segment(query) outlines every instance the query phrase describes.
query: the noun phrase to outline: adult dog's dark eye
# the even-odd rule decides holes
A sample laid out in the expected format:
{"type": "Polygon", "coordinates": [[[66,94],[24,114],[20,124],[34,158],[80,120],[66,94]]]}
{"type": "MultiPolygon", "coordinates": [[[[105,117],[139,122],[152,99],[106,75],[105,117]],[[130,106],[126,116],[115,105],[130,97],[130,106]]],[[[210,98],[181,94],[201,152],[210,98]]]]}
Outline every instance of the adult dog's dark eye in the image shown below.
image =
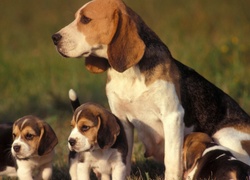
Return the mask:
{"type": "Polygon", "coordinates": [[[32,140],[34,136],[35,135],[33,135],[29,133],[27,134],[26,134],[25,138],[28,140],[32,140]]]}
{"type": "Polygon", "coordinates": [[[84,132],[90,129],[90,127],[88,126],[83,125],[81,128],[82,131],[84,132]]]}
{"type": "Polygon", "coordinates": [[[82,16],[80,21],[84,24],[88,24],[92,19],[89,18],[85,16],[82,16]]]}

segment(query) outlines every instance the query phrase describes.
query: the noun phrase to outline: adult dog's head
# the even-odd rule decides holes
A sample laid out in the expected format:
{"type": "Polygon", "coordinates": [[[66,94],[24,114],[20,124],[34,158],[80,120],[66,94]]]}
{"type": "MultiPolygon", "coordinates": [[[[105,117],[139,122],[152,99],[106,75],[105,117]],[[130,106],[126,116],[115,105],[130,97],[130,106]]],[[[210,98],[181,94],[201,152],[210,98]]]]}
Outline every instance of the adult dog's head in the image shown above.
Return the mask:
{"type": "Polygon", "coordinates": [[[29,159],[36,156],[41,156],[47,154],[51,152],[58,142],[57,136],[56,135],[51,127],[45,122],[34,116],[28,115],[30,116],[25,116],[15,121],[13,125],[13,142],[11,150],[13,156],[17,158],[18,159],[29,159]]]}
{"type": "Polygon", "coordinates": [[[104,71],[111,66],[111,67],[120,72],[124,71],[128,68],[136,64],[143,57],[145,46],[138,33],[138,29],[137,25],[143,23],[139,16],[129,8],[120,0],[93,0],[83,6],[76,12],[74,21],[52,36],[53,41],[56,46],[59,53],[66,57],[86,57],[86,65],[87,69],[95,73],[99,73],[104,71]]]}
{"type": "Polygon", "coordinates": [[[98,105],[93,103],[85,103],[77,108],[74,113],[71,123],[71,125],[73,128],[70,135],[68,139],[68,146],[71,151],[81,152],[86,151],[92,151],[96,149],[104,149],[109,148],[115,143],[116,139],[120,132],[120,126],[118,125],[116,117],[110,112],[98,105]]]}

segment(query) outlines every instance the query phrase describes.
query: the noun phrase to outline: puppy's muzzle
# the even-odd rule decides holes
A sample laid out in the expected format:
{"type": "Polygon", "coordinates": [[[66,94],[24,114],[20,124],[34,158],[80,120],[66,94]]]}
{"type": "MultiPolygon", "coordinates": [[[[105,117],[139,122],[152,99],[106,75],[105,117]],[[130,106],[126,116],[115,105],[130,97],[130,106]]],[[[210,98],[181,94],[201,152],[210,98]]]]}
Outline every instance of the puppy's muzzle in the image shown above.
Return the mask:
{"type": "Polygon", "coordinates": [[[72,138],[70,138],[68,142],[69,142],[70,146],[72,146],[72,147],[76,144],[76,140],[72,138]]]}
{"type": "Polygon", "coordinates": [[[52,39],[55,46],[56,45],[57,46],[62,38],[62,37],[59,33],[55,33],[57,34],[52,35],[52,39]]]}
{"type": "Polygon", "coordinates": [[[21,147],[20,145],[14,145],[13,148],[13,150],[17,153],[20,151],[21,147]]]}

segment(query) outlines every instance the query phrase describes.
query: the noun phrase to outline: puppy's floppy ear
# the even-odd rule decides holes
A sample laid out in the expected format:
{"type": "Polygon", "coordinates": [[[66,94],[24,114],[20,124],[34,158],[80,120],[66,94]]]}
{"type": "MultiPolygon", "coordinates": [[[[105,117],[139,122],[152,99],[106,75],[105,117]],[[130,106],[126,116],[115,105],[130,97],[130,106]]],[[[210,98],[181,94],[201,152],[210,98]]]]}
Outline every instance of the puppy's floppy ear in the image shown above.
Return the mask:
{"type": "Polygon", "coordinates": [[[186,170],[190,170],[194,168],[197,163],[198,159],[202,156],[203,151],[206,149],[205,145],[198,142],[191,142],[185,150],[184,148],[184,169],[186,170]]]}
{"type": "Polygon", "coordinates": [[[99,128],[97,136],[97,142],[100,148],[103,149],[109,148],[115,143],[116,139],[120,132],[120,126],[118,125],[116,117],[110,113],[107,113],[103,114],[102,112],[102,114],[98,116],[99,126],[99,128]]]}
{"type": "Polygon", "coordinates": [[[116,10],[114,13],[114,22],[117,23],[114,36],[110,43],[108,47],[108,58],[110,66],[114,68],[117,72],[122,72],[139,62],[143,55],[145,50],[145,45],[138,33],[136,22],[136,21],[140,21],[139,17],[130,9],[128,7],[124,7],[124,12],[119,11],[121,10],[116,10]]]}
{"type": "Polygon", "coordinates": [[[212,140],[207,134],[203,133],[192,133],[188,135],[187,135],[184,140],[183,155],[184,169],[185,171],[189,171],[193,169],[197,163],[200,158],[201,158],[204,151],[207,147],[207,144],[211,142],[212,142],[212,140]]]}
{"type": "Polygon", "coordinates": [[[40,155],[40,156],[48,153],[52,151],[57,144],[58,143],[58,139],[55,133],[51,127],[45,122],[41,122],[41,131],[39,144],[38,151],[38,155],[40,155]]]}

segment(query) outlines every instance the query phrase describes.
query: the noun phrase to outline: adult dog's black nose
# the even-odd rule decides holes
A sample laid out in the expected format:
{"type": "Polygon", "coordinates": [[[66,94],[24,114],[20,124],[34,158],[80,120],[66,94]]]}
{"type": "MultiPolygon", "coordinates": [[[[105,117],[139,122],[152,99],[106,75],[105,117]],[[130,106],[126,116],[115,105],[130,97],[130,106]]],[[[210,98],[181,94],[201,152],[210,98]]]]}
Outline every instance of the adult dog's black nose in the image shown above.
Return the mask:
{"type": "Polygon", "coordinates": [[[21,148],[21,146],[20,145],[17,145],[13,146],[13,148],[15,152],[19,152],[21,148]]]}
{"type": "Polygon", "coordinates": [[[59,33],[55,33],[57,34],[52,35],[52,39],[54,43],[54,45],[58,45],[58,44],[62,37],[59,33]]]}
{"type": "Polygon", "coordinates": [[[76,140],[71,138],[70,137],[69,141],[68,141],[71,146],[74,146],[76,144],[76,140]]]}

